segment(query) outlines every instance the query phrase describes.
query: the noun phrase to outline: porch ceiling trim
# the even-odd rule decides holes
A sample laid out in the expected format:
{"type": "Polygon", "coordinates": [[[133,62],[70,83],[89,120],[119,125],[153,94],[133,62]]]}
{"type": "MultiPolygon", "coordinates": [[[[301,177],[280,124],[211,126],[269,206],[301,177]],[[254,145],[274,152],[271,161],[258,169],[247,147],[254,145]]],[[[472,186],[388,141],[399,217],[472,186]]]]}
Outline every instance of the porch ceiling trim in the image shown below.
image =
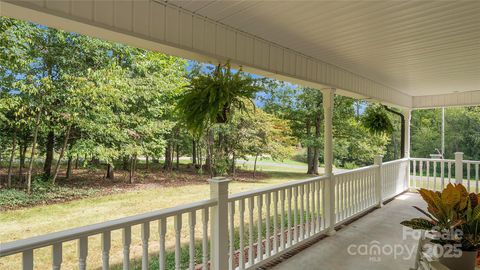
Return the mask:
{"type": "Polygon", "coordinates": [[[420,109],[425,108],[451,107],[456,106],[478,106],[480,103],[480,91],[471,91],[469,92],[463,92],[447,94],[438,95],[430,96],[413,96],[413,102],[412,107],[420,109]]]}
{"type": "Polygon", "coordinates": [[[407,108],[412,108],[412,97],[402,92],[336,66],[302,54],[298,52],[211,20],[170,4],[151,0],[103,0],[99,1],[87,0],[83,1],[69,0],[1,0],[0,15],[21,19],[65,30],[157,51],[190,59],[214,63],[230,60],[232,64],[243,66],[245,71],[317,88],[332,87],[337,88],[339,94],[361,98],[370,98],[391,105],[407,108]]]}

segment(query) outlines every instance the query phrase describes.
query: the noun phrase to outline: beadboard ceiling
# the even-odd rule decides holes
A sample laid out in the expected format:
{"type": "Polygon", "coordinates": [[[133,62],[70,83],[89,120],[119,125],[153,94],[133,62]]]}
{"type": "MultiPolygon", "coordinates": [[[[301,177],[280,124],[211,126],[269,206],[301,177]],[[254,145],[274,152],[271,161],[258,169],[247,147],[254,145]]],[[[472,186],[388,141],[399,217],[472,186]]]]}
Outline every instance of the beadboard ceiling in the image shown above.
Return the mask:
{"type": "Polygon", "coordinates": [[[435,95],[480,90],[480,1],[339,1],[182,1],[167,1],[187,10],[240,30],[351,71],[413,96],[435,95]]]}

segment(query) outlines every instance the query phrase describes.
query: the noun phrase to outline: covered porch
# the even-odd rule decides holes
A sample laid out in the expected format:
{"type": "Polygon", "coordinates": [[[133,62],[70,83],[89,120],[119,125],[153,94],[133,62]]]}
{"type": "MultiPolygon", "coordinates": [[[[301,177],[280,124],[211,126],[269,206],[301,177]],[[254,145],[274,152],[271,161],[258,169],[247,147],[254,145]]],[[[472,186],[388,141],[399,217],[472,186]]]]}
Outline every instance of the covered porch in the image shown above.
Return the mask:
{"type": "Polygon", "coordinates": [[[227,61],[250,72],[320,89],[323,94],[325,175],[309,179],[237,194],[229,194],[227,178],[210,179],[210,199],[110,221],[1,244],[0,257],[20,256],[22,269],[35,269],[35,252],[48,249],[51,254],[52,269],[59,269],[71,260],[82,270],[93,264],[101,264],[101,269],[111,269],[110,253],[122,253],[123,262],[115,262],[116,266],[131,269],[134,260],[141,260],[141,269],[148,270],[152,260],[157,261],[158,269],[253,269],[272,266],[273,269],[404,269],[414,266],[414,258],[361,255],[355,248],[378,240],[380,247],[402,243],[411,249],[416,240],[403,240],[401,221],[418,215],[410,205],[423,205],[417,194],[405,192],[420,187],[439,189],[449,182],[466,183],[471,191],[478,191],[479,161],[464,160],[461,153],[456,154],[455,160],[412,158],[409,152],[411,110],[436,107],[480,105],[479,3],[426,3],[427,7],[413,3],[391,4],[358,3],[352,6],[347,3],[310,4],[247,1],[243,2],[127,0],[82,1],[66,0],[22,1],[0,0],[0,15],[8,16],[152,50],[215,64],[227,61]],[[371,166],[337,173],[333,171],[333,131],[334,97],[338,94],[377,102],[398,108],[404,119],[402,159],[386,162],[378,155],[371,166]],[[327,237],[280,263],[273,263],[307,243],[322,236],[327,237]],[[140,231],[141,238],[135,248],[142,255],[138,258],[132,258],[132,230],[140,231]],[[73,242],[77,245],[76,254],[64,254],[62,247],[73,242]],[[122,241],[121,249],[113,250],[110,242],[115,236],[122,241]],[[181,262],[183,247],[188,247],[188,262],[181,262]],[[89,244],[94,238],[101,244],[94,251],[89,244]],[[166,265],[166,256],[175,256],[174,265],[166,265]]]}

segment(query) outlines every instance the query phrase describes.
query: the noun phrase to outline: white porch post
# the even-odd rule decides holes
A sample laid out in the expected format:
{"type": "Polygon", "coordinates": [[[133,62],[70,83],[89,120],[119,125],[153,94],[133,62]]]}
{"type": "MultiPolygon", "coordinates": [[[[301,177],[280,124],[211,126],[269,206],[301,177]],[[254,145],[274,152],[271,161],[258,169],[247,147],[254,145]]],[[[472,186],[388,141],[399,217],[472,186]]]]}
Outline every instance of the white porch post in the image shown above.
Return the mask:
{"type": "Polygon", "coordinates": [[[210,248],[210,269],[215,270],[221,270],[228,269],[228,216],[228,183],[230,180],[224,177],[215,177],[209,180],[210,186],[210,199],[217,199],[218,202],[216,206],[212,207],[210,214],[211,226],[210,235],[211,239],[210,248]]]}
{"type": "Polygon", "coordinates": [[[325,171],[325,175],[329,176],[329,181],[327,181],[326,194],[326,213],[325,215],[327,220],[328,228],[327,232],[330,236],[335,233],[335,225],[336,221],[335,208],[335,178],[333,172],[333,119],[334,99],[335,89],[331,88],[326,89],[322,89],[323,98],[324,120],[324,155],[325,171]]]}
{"type": "Polygon", "coordinates": [[[401,150],[404,151],[404,157],[408,160],[406,168],[406,172],[405,177],[406,184],[405,188],[410,188],[410,153],[410,146],[411,146],[410,142],[411,136],[410,132],[411,128],[411,109],[404,109],[402,112],[404,116],[405,134],[401,135],[404,136],[405,145],[405,149],[401,150]]]}
{"type": "Polygon", "coordinates": [[[463,180],[463,152],[456,152],[455,155],[455,175],[456,183],[458,184],[462,184],[463,180]]]}
{"type": "Polygon", "coordinates": [[[404,157],[406,158],[410,158],[410,136],[411,116],[411,111],[410,109],[406,109],[402,111],[405,121],[405,134],[403,134],[405,142],[405,149],[402,149],[403,152],[404,150],[404,157]]]}

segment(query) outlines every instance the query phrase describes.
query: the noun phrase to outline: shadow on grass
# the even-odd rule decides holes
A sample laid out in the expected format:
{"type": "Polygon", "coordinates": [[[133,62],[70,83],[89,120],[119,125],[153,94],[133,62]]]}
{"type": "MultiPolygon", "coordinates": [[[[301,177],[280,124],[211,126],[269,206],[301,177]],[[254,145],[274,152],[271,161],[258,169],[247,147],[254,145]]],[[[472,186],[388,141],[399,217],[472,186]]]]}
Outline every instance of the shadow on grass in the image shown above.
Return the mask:
{"type": "MultiPolygon", "coordinates": [[[[262,229],[261,234],[263,240],[261,244],[264,246],[263,251],[265,252],[266,241],[270,241],[270,246],[273,250],[272,240],[273,242],[274,237],[280,246],[281,232],[277,232],[277,236],[273,234],[274,230],[274,221],[275,217],[271,217],[269,229],[270,239],[266,240],[266,231],[267,233],[266,219],[262,219],[262,229]]],[[[300,213],[295,218],[292,214],[291,227],[288,227],[287,212],[284,213],[285,218],[283,223],[284,227],[284,241],[288,240],[286,235],[289,229],[293,239],[294,234],[295,222],[297,225],[297,233],[300,233],[301,220],[300,213]]],[[[190,258],[189,253],[189,244],[185,244],[181,246],[180,263],[180,269],[189,269],[189,262],[190,258]]],[[[240,232],[238,226],[234,230],[234,240],[233,238],[235,252],[234,257],[234,267],[239,266],[240,240],[240,232]]],[[[202,269],[201,265],[203,261],[203,250],[201,240],[195,240],[195,269],[202,269]]],[[[249,237],[250,236],[249,227],[249,223],[244,223],[244,231],[243,235],[244,243],[244,263],[248,262],[249,237]]],[[[166,270],[175,270],[175,251],[170,249],[166,250],[165,265],[166,270]]],[[[252,232],[253,236],[253,242],[252,244],[253,250],[252,254],[254,258],[257,256],[258,234],[258,218],[254,223],[252,232]]],[[[159,256],[158,251],[149,253],[149,269],[159,269],[159,256]]],[[[130,259],[130,269],[135,270],[142,270],[142,261],[141,257],[130,259]]],[[[304,221],[303,226],[307,225],[306,220],[312,221],[313,215],[314,214],[304,211],[303,219],[304,221]]],[[[119,263],[110,266],[110,269],[119,270],[123,269],[123,265],[119,263]]],[[[277,218],[277,229],[280,231],[281,224],[280,212],[277,218]]],[[[210,241],[208,241],[208,248],[210,245],[210,241]]],[[[311,227],[311,222],[307,224],[311,227]]]]}

